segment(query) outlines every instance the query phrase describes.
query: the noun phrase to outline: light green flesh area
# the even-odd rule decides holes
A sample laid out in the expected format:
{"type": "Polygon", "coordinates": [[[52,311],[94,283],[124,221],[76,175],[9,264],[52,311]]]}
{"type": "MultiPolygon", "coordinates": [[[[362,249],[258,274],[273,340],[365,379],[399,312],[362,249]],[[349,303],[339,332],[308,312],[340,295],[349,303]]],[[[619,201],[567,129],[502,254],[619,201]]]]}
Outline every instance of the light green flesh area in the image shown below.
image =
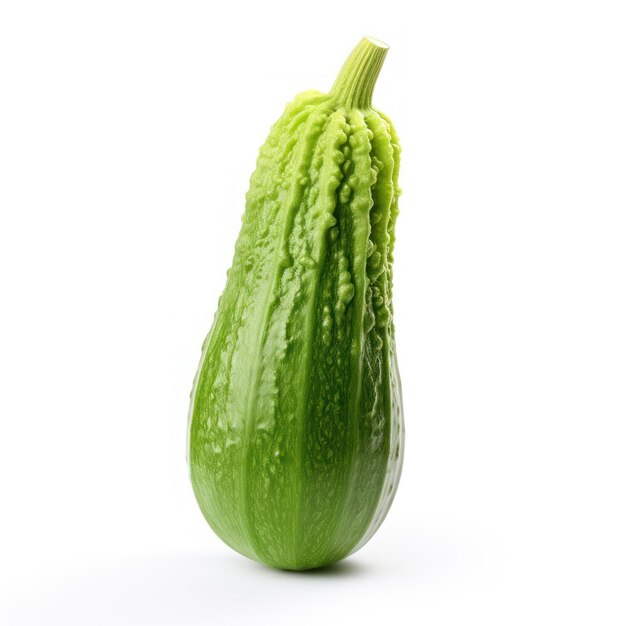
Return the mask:
{"type": "Polygon", "coordinates": [[[308,91],[295,99],[272,129],[261,150],[246,199],[246,207],[233,261],[194,384],[190,414],[188,459],[193,487],[203,514],[216,533],[236,551],[273,566],[288,569],[308,569],[337,561],[364,544],[380,525],[394,496],[401,468],[403,445],[401,394],[395,354],[391,300],[393,231],[397,214],[399,146],[391,122],[373,109],[342,108],[333,97],[308,91]]]}

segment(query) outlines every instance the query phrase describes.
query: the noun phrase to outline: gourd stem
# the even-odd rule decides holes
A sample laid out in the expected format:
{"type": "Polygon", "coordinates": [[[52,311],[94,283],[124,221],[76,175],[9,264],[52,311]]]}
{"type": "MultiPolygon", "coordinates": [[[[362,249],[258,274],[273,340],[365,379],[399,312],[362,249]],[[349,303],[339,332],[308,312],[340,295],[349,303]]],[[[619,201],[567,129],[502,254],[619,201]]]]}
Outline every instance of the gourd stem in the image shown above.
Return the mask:
{"type": "Polygon", "coordinates": [[[371,108],[371,100],[374,87],[389,47],[388,45],[369,37],[364,37],[356,46],[344,64],[330,92],[342,105],[348,108],[371,108]]]}

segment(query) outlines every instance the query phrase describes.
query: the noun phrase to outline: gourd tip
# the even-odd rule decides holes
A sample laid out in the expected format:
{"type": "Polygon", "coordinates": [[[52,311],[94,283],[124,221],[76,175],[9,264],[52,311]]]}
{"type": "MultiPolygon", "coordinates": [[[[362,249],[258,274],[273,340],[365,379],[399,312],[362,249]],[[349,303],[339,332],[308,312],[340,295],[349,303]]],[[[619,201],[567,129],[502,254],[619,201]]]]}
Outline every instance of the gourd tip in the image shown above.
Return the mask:
{"type": "Polygon", "coordinates": [[[371,108],[371,97],[379,73],[389,47],[386,43],[369,36],[364,36],[353,50],[342,68],[331,90],[331,94],[345,107],[371,108]]]}
{"type": "Polygon", "coordinates": [[[384,50],[388,50],[390,47],[388,44],[376,38],[369,36],[365,36],[364,39],[384,50]]]}

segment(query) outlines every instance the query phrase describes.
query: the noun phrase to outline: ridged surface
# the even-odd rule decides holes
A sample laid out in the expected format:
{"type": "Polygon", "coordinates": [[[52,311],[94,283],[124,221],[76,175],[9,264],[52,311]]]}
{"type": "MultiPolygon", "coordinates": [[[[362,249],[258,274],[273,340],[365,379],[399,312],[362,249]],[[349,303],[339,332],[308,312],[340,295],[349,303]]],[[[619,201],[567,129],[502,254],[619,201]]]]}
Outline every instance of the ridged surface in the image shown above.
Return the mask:
{"type": "Polygon", "coordinates": [[[272,129],[261,150],[246,199],[246,208],[233,262],[195,380],[189,417],[189,468],[196,497],[209,524],[225,542],[242,554],[280,568],[307,569],[339,560],[368,540],[382,522],[397,488],[403,453],[403,421],[391,306],[393,230],[397,214],[399,146],[391,123],[375,110],[346,107],[338,98],[308,91],[295,99],[272,129]]]}

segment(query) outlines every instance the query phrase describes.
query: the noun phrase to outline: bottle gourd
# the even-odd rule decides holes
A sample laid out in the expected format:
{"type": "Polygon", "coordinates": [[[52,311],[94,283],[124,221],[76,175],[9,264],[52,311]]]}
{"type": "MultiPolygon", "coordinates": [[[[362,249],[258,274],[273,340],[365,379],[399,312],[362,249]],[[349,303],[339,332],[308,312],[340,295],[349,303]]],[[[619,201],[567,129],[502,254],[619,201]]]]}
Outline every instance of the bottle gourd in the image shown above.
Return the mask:
{"type": "Polygon", "coordinates": [[[371,105],[372,90],[389,47],[371,38],[363,38],[350,55],[328,95],[311,90],[298,95],[271,129],[251,179],[235,254],[194,382],[188,421],[188,462],[192,485],[202,513],[219,538],[239,553],[277,568],[299,570],[320,567],[342,559],[364,545],[381,525],[395,495],[402,466],[404,429],[392,314],[392,267],[398,200],[399,143],[391,120],[371,105]]]}

